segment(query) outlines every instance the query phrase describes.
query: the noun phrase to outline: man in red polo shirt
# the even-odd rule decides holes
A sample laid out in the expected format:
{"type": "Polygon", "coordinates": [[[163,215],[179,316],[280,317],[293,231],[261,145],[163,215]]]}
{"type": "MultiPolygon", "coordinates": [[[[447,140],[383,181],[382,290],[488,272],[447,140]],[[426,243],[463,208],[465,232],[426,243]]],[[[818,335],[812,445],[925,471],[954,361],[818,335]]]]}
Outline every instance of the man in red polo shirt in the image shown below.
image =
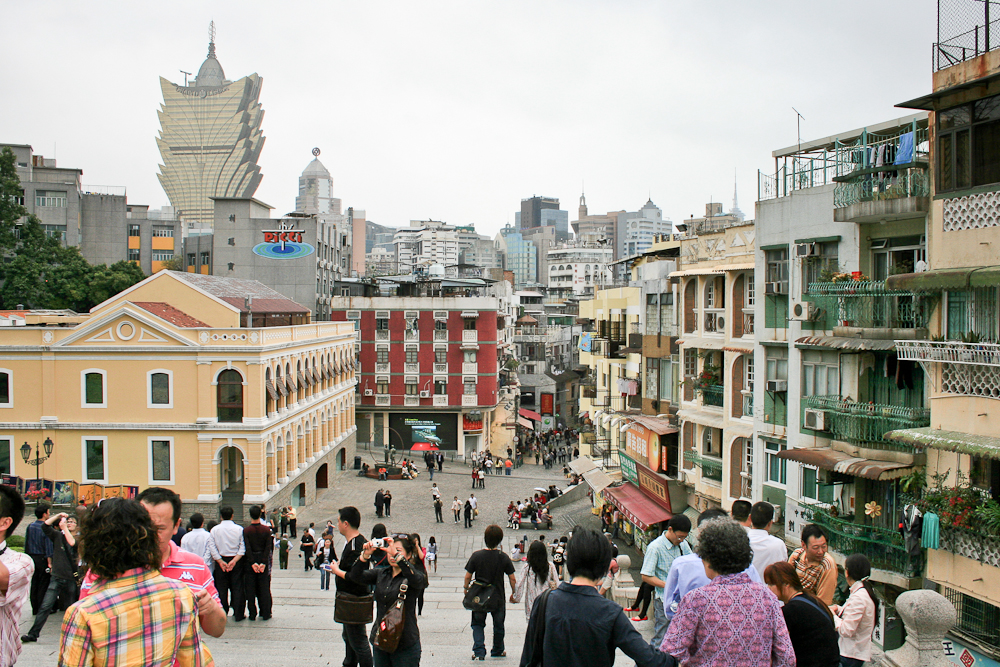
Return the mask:
{"type": "MultiPolygon", "coordinates": [[[[198,605],[198,611],[201,628],[207,634],[214,637],[221,637],[225,631],[227,619],[215,587],[212,574],[202,557],[180,549],[171,539],[180,524],[181,499],[174,491],[160,487],[150,487],[139,494],[137,498],[149,512],[153,525],[157,528],[161,551],[165,556],[160,572],[163,576],[186,584],[193,592],[198,605]]],[[[97,578],[89,571],[81,585],[81,599],[89,594],[97,578]]]]}

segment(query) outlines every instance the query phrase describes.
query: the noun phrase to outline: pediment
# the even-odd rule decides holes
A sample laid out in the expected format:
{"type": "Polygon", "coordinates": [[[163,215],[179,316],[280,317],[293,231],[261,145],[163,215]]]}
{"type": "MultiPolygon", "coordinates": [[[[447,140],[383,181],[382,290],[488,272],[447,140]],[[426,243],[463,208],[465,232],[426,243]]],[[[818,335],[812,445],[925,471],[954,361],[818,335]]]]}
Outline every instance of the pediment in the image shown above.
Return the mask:
{"type": "Polygon", "coordinates": [[[152,315],[146,316],[128,307],[122,307],[94,321],[83,324],[71,335],[59,342],[55,347],[80,346],[94,347],[109,346],[118,347],[127,346],[146,347],[153,346],[162,347],[193,346],[197,344],[172,331],[169,324],[152,315]]]}

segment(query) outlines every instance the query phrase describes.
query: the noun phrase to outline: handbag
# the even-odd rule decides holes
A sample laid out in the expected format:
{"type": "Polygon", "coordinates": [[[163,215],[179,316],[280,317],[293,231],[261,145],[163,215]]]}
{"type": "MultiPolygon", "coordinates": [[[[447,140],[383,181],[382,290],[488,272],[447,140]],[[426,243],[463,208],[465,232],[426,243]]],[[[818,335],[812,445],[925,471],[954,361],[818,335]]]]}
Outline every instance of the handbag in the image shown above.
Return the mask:
{"type": "Polygon", "coordinates": [[[408,587],[406,583],[401,583],[399,594],[395,602],[388,608],[377,626],[373,645],[384,652],[389,653],[394,653],[398,647],[405,624],[405,612],[404,603],[408,587]]]}
{"type": "Polygon", "coordinates": [[[373,616],[374,595],[370,594],[359,596],[344,592],[337,592],[335,599],[334,621],[343,624],[367,624],[372,622],[373,616]]]}

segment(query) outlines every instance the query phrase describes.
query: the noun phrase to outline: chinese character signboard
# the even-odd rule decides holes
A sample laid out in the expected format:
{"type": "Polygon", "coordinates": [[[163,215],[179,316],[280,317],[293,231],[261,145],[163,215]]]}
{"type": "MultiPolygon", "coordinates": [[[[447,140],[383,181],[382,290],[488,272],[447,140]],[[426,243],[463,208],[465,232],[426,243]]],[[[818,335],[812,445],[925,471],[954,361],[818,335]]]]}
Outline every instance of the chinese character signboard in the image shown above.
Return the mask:
{"type": "Polygon", "coordinates": [[[662,477],[651,469],[637,462],[637,472],[640,489],[644,491],[646,495],[669,512],[673,513],[672,505],[670,499],[667,480],[662,477]]]}
{"type": "Polygon", "coordinates": [[[540,413],[543,415],[550,415],[554,414],[554,394],[550,393],[540,393],[541,408],[540,413]]]}
{"type": "Polygon", "coordinates": [[[942,643],[943,650],[945,658],[957,667],[1000,667],[1000,663],[973,649],[968,648],[960,641],[950,636],[946,636],[942,643]]]}
{"type": "Polygon", "coordinates": [[[622,452],[619,452],[620,468],[624,479],[638,486],[639,482],[636,466],[636,461],[631,458],[622,452]]]}
{"type": "Polygon", "coordinates": [[[660,449],[659,436],[653,431],[638,423],[630,423],[627,428],[625,438],[626,451],[636,460],[647,464],[654,470],[660,470],[660,449]]]}

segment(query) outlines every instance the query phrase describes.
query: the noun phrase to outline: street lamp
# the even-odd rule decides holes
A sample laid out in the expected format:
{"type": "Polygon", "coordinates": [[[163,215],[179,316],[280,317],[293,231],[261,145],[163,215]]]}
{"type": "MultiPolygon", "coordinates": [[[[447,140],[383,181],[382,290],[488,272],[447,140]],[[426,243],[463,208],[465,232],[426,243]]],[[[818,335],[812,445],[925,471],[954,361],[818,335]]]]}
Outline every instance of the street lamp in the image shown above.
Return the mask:
{"type": "Polygon", "coordinates": [[[39,444],[36,440],[35,454],[35,458],[29,460],[31,453],[31,446],[26,442],[21,446],[20,451],[25,464],[36,466],[36,480],[40,480],[39,470],[39,466],[51,456],[54,444],[51,438],[47,437],[42,445],[46,456],[42,456],[39,450],[39,444]]]}

